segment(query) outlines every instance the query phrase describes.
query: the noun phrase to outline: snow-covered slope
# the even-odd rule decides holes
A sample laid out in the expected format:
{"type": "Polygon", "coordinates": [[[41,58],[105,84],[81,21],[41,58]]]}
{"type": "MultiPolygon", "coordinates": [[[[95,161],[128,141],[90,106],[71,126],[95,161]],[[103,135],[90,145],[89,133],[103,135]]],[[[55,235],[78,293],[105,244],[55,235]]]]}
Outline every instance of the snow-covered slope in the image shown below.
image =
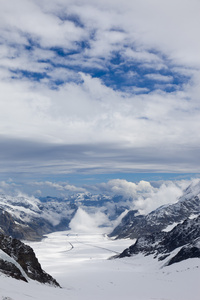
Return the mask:
{"type": "Polygon", "coordinates": [[[77,209],[76,205],[67,201],[58,202],[56,199],[43,203],[38,199],[34,197],[22,196],[17,196],[13,197],[8,195],[0,195],[0,229],[2,233],[9,235],[16,238],[29,240],[33,240],[40,239],[44,234],[52,232],[58,230],[66,230],[77,209]]]}
{"type": "Polygon", "coordinates": [[[173,256],[171,256],[170,260],[165,264],[169,265],[173,263],[179,262],[183,260],[196,257],[196,258],[200,258],[200,214],[197,218],[189,219],[185,220],[183,223],[178,225],[169,232],[158,232],[151,234],[146,235],[139,237],[135,243],[131,246],[123,251],[120,255],[116,256],[120,258],[137,254],[142,253],[146,255],[154,254],[154,258],[158,258],[160,260],[166,259],[166,258],[171,255],[174,250],[178,249],[178,252],[173,256]]]}
{"type": "Polygon", "coordinates": [[[28,282],[28,277],[23,269],[17,261],[2,250],[0,248],[0,271],[4,274],[11,277],[20,280],[24,280],[22,281],[28,282]]]}
{"type": "MultiPolygon", "coordinates": [[[[63,231],[51,233],[44,240],[29,243],[33,248],[45,271],[53,275],[63,288],[57,289],[38,284],[28,278],[29,283],[12,279],[5,276],[5,272],[0,274],[0,300],[27,300],[31,298],[38,300],[70,299],[75,300],[83,299],[92,300],[113,299],[118,300],[131,299],[151,300],[149,299],[187,300],[199,300],[200,256],[200,231],[199,226],[200,218],[199,213],[200,185],[196,184],[188,187],[178,202],[172,205],[165,205],[145,216],[138,216],[138,211],[132,211],[122,220],[120,230],[124,227],[124,232],[121,236],[128,237],[141,236],[132,247],[133,240],[127,239],[114,239],[108,238],[104,231],[105,227],[99,226],[97,235],[95,226],[88,226],[87,233],[76,231],[63,231]],[[119,255],[126,248],[122,259],[108,259],[114,255],[119,255]],[[175,222],[180,224],[170,230],[164,232],[163,229],[169,229],[175,222]],[[142,231],[148,234],[143,236],[142,231]],[[133,233],[133,224],[135,232],[133,233]]],[[[31,230],[39,236],[43,232],[53,231],[66,228],[72,218],[77,224],[84,217],[82,221],[86,224],[85,215],[80,213],[79,206],[90,215],[98,211],[108,216],[107,220],[111,221],[127,209],[126,205],[123,206],[117,198],[80,194],[66,199],[57,199],[49,197],[41,199],[30,198],[25,199],[6,196],[0,198],[1,226],[2,231],[20,227],[20,230],[31,230]]],[[[17,267],[19,263],[18,254],[14,252],[13,256],[1,248],[0,255],[0,265],[10,270],[13,266],[17,267]]],[[[25,276],[29,276],[24,268],[25,276]]],[[[72,228],[79,228],[77,225],[72,228]]]]}
{"type": "Polygon", "coordinates": [[[120,252],[126,247],[130,246],[132,240],[112,240],[103,235],[91,233],[81,234],[75,232],[65,231],[49,234],[47,238],[39,242],[30,243],[42,265],[47,272],[53,275],[61,285],[62,289],[54,288],[31,281],[27,283],[0,275],[0,299],[25,300],[53,300],[57,299],[62,300],[95,300],[109,299],[122,300],[149,300],[154,299],[158,300],[162,299],[171,300],[199,300],[199,296],[200,260],[195,258],[186,260],[179,263],[168,266],[164,266],[167,259],[162,261],[153,258],[153,255],[145,256],[141,254],[122,259],[108,260],[108,258],[116,252],[120,252]]]}
{"type": "Polygon", "coordinates": [[[198,215],[200,212],[200,182],[194,185],[190,185],[185,191],[182,197],[180,197],[177,203],[169,205],[162,206],[146,215],[136,215],[137,211],[129,211],[126,216],[122,219],[121,223],[114,229],[110,236],[114,236],[118,238],[137,238],[142,235],[147,234],[151,234],[163,230],[169,226],[175,223],[179,223],[183,221],[189,217],[193,215],[198,215]]]}
{"type": "Polygon", "coordinates": [[[8,276],[27,282],[31,279],[43,283],[47,283],[55,286],[59,286],[55,279],[54,279],[48,274],[42,270],[41,266],[38,261],[32,248],[29,246],[16,239],[0,234],[0,271],[8,276]]]}

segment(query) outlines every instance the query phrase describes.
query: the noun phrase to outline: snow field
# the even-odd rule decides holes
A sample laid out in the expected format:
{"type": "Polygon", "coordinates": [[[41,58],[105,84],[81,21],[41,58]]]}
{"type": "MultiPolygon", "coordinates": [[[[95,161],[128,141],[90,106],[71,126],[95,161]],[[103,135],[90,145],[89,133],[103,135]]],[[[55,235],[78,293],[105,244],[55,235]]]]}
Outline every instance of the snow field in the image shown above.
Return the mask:
{"type": "Polygon", "coordinates": [[[144,257],[143,255],[139,255],[128,258],[112,260],[108,260],[108,258],[123,250],[132,244],[133,240],[111,240],[106,235],[100,234],[79,234],[68,231],[66,232],[58,232],[50,234],[40,242],[29,243],[33,248],[44,270],[52,275],[61,285],[62,289],[47,286],[31,281],[28,284],[0,275],[0,300],[10,297],[13,300],[28,300],[32,299],[39,300],[95,300],[104,300],[106,299],[125,300],[199,300],[200,290],[199,282],[200,278],[200,259],[192,259],[167,267],[163,267],[164,262],[159,262],[151,256],[144,257]]]}

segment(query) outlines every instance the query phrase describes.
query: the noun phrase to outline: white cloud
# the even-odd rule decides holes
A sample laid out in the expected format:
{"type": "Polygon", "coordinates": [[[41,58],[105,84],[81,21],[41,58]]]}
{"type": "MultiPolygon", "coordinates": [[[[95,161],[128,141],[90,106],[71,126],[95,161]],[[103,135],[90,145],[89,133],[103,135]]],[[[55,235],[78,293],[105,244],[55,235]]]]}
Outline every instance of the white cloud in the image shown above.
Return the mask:
{"type": "MultiPolygon", "coordinates": [[[[200,59],[199,22],[199,1],[179,0],[161,2],[157,0],[123,1],[99,1],[86,0],[82,1],[61,0],[47,1],[26,0],[12,1],[1,3],[0,20],[0,89],[2,95],[0,101],[0,117],[1,133],[3,137],[59,145],[81,145],[85,148],[81,153],[87,154],[87,160],[74,159],[69,161],[63,158],[64,152],[58,157],[52,157],[50,165],[53,173],[54,166],[67,164],[65,172],[86,168],[98,170],[102,167],[106,170],[139,169],[182,171],[199,171],[199,165],[191,162],[192,157],[191,152],[198,153],[200,136],[199,126],[200,112],[199,101],[200,59]],[[133,61],[141,67],[144,73],[138,88],[135,83],[138,72],[128,69],[126,78],[131,80],[125,92],[116,91],[115,81],[108,88],[102,80],[93,76],[95,70],[104,70],[105,78],[111,76],[114,67],[123,74],[125,65],[133,61]],[[175,75],[180,77],[184,75],[191,79],[187,83],[178,85],[173,92],[168,93],[160,90],[168,87],[175,75]],[[163,85],[155,85],[157,90],[151,91],[141,83],[146,77],[163,85]],[[143,153],[148,149],[150,160],[146,161],[147,153],[142,160],[138,153],[143,153]],[[91,149],[91,145],[102,145],[101,152],[91,149]],[[115,64],[112,59],[116,53],[122,58],[115,64]],[[157,152],[164,153],[163,161],[157,159],[157,152]],[[162,76],[158,71],[163,69],[171,75],[162,76]],[[64,85],[56,86],[53,81],[63,81],[64,85]],[[182,162],[174,163],[176,157],[182,157],[182,162]],[[129,162],[122,154],[128,151],[129,162]],[[56,49],[68,55],[58,55],[56,49]],[[101,158],[106,158],[111,160],[102,163],[101,158]],[[132,152],[138,155],[133,162],[132,152]],[[38,74],[44,76],[42,80],[37,79],[38,74]],[[81,47],[83,42],[87,47],[81,47]],[[26,77],[22,72],[28,72],[26,77]],[[115,148],[116,152],[108,150],[115,148]]],[[[38,165],[47,166],[48,162],[43,163],[38,157],[38,165]]]]}
{"type": "MultiPolygon", "coordinates": [[[[2,81],[0,85],[2,96],[0,100],[0,109],[1,129],[4,136],[50,143],[55,146],[60,145],[81,144],[87,146],[83,152],[92,154],[87,156],[91,164],[83,160],[71,160],[69,166],[71,170],[76,162],[75,168],[99,165],[97,157],[110,157],[110,166],[106,163],[105,168],[134,168],[138,167],[136,162],[126,162],[123,153],[129,152],[131,158],[131,153],[143,153],[149,148],[148,154],[154,162],[143,160],[143,162],[138,161],[140,168],[160,169],[157,157],[162,154],[167,160],[181,150],[181,157],[190,147],[195,150],[199,147],[199,115],[198,89],[196,85],[189,85],[185,87],[185,91],[178,91],[169,94],[165,92],[157,91],[151,93],[130,96],[125,93],[114,91],[110,88],[104,86],[101,81],[88,75],[82,74],[83,83],[69,83],[62,86],[57,90],[50,90],[45,85],[37,83],[31,83],[26,80],[8,82],[2,81]],[[102,144],[101,152],[91,149],[91,144],[96,145],[102,144]],[[111,144],[115,144],[113,151],[107,152],[111,144]],[[123,154],[115,159],[115,152],[119,154],[121,150],[123,154]],[[142,146],[143,150],[136,150],[142,146]],[[158,156],[158,149],[162,149],[158,156]]],[[[182,167],[186,170],[197,172],[199,168],[198,163],[193,166],[186,163],[193,158],[189,152],[188,159],[184,156],[180,166],[175,166],[173,161],[166,166],[164,160],[162,170],[177,171],[182,167]]]]}
{"type": "Polygon", "coordinates": [[[152,66],[152,64],[162,64],[163,62],[163,60],[157,55],[153,53],[146,51],[145,51],[142,49],[138,49],[138,51],[136,51],[130,48],[126,48],[128,49],[125,49],[124,54],[127,58],[127,59],[131,59],[138,62],[147,63],[151,64],[151,68],[152,66]]]}
{"type": "Polygon", "coordinates": [[[87,192],[85,188],[79,187],[74,185],[68,184],[64,182],[56,182],[46,181],[44,182],[34,182],[30,183],[33,185],[46,187],[44,186],[46,186],[57,190],[61,192],[71,192],[75,193],[82,192],[87,192]]]}
{"type": "Polygon", "coordinates": [[[9,186],[9,184],[7,182],[3,181],[1,181],[0,184],[1,187],[4,188],[8,188],[9,186]]]}
{"type": "Polygon", "coordinates": [[[149,182],[144,181],[140,181],[138,184],[133,182],[128,182],[127,180],[121,179],[113,179],[104,184],[99,185],[104,189],[113,193],[116,195],[122,195],[123,197],[132,198],[136,197],[138,194],[142,193],[146,193],[152,190],[153,188],[149,182]]]}
{"type": "Polygon", "coordinates": [[[65,185],[64,186],[64,190],[72,192],[86,192],[86,189],[84,188],[78,187],[73,185],[67,184],[65,185]]]}
{"type": "Polygon", "coordinates": [[[34,191],[34,196],[39,197],[42,195],[42,191],[38,189],[39,190],[34,191]]]}
{"type": "MultiPolygon", "coordinates": [[[[16,5],[16,2],[11,0],[9,4],[5,2],[4,3],[1,10],[1,25],[6,31],[9,27],[14,33],[22,33],[21,36],[25,36],[27,39],[30,37],[39,42],[42,47],[51,47],[58,46],[66,48],[74,48],[73,43],[83,37],[84,32],[82,28],[76,26],[73,22],[66,20],[62,21],[54,14],[50,13],[46,13],[39,8],[35,1],[28,1],[20,0],[16,5]]],[[[29,44],[27,40],[24,40],[25,44],[29,44]]],[[[9,40],[9,35],[8,37],[4,37],[9,40]]],[[[22,42],[19,39],[18,43],[22,42]]]]}
{"type": "Polygon", "coordinates": [[[99,79],[88,76],[83,76],[84,80],[83,84],[68,84],[56,90],[49,90],[44,86],[39,86],[37,83],[32,86],[26,81],[12,83],[12,90],[9,83],[1,83],[1,89],[3,96],[0,102],[1,111],[0,112],[2,129],[4,134],[23,138],[29,137],[33,139],[54,142],[68,143],[111,142],[130,143],[139,146],[148,145],[158,143],[158,144],[179,141],[183,143],[187,142],[189,137],[194,136],[198,137],[198,127],[195,126],[199,117],[199,111],[194,109],[193,103],[187,101],[187,97],[181,92],[177,92],[169,94],[155,92],[149,95],[129,96],[125,94],[116,92],[111,89],[104,86],[99,79]]]}
{"type": "Polygon", "coordinates": [[[79,207],[76,213],[76,214],[70,223],[69,226],[73,232],[84,233],[103,232],[106,230],[102,228],[98,228],[102,225],[103,225],[108,222],[108,218],[107,217],[104,213],[100,212],[97,212],[93,214],[88,214],[86,211],[79,207]]]}
{"type": "Polygon", "coordinates": [[[137,200],[135,201],[134,202],[134,207],[142,214],[146,214],[152,211],[160,206],[167,204],[172,204],[178,201],[178,199],[182,194],[183,192],[181,188],[172,182],[167,184],[162,184],[160,188],[151,191],[148,196],[139,196],[137,200]]]}
{"type": "MultiPolygon", "coordinates": [[[[138,210],[140,214],[146,214],[163,205],[168,204],[172,204],[178,201],[178,198],[182,195],[184,190],[191,182],[187,180],[175,181],[166,181],[160,184],[159,187],[155,187],[149,182],[145,181],[141,181],[137,183],[132,182],[122,179],[114,179],[116,180],[111,180],[106,183],[99,184],[100,189],[105,192],[105,191],[115,195],[119,195],[123,196],[124,200],[122,202],[126,203],[132,209],[138,210]]],[[[190,181],[193,182],[194,180],[190,181]]]]}
{"type": "Polygon", "coordinates": [[[166,82],[170,82],[174,79],[173,78],[172,76],[167,76],[159,74],[146,74],[145,77],[151,80],[166,82]]]}
{"type": "Polygon", "coordinates": [[[7,180],[0,181],[0,187],[1,193],[5,194],[8,193],[12,192],[12,191],[17,189],[18,188],[18,184],[17,184],[10,179],[9,181],[9,179],[7,180]]]}

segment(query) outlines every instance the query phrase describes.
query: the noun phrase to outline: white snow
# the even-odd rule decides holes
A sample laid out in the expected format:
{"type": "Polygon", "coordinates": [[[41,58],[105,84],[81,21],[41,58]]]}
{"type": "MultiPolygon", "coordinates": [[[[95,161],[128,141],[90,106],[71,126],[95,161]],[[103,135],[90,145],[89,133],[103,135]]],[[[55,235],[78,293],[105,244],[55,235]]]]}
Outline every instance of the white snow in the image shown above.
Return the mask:
{"type": "Polygon", "coordinates": [[[188,218],[190,219],[194,219],[198,217],[200,215],[198,214],[193,214],[188,218]]]}
{"type": "Polygon", "coordinates": [[[29,281],[29,279],[22,267],[11,257],[2,250],[0,248],[0,258],[1,260],[9,262],[13,264],[20,270],[22,275],[26,278],[27,281],[29,281]]]}
{"type": "Polygon", "coordinates": [[[44,270],[51,274],[61,285],[62,289],[46,286],[33,281],[28,283],[22,282],[9,278],[4,275],[0,275],[0,300],[9,297],[14,300],[28,300],[32,299],[39,300],[67,300],[102,300],[106,299],[111,300],[152,300],[199,300],[200,288],[199,284],[200,274],[200,259],[191,259],[166,267],[162,267],[166,261],[159,262],[151,256],[143,257],[143,255],[137,255],[130,258],[107,260],[109,257],[131,245],[135,241],[129,240],[111,240],[105,234],[86,233],[79,234],[69,231],[49,234],[46,239],[39,242],[29,243],[34,249],[44,270]]]}
{"type": "Polygon", "coordinates": [[[170,231],[179,224],[182,222],[178,223],[174,222],[175,223],[168,225],[165,229],[161,230],[164,232],[169,232],[170,231]]]}

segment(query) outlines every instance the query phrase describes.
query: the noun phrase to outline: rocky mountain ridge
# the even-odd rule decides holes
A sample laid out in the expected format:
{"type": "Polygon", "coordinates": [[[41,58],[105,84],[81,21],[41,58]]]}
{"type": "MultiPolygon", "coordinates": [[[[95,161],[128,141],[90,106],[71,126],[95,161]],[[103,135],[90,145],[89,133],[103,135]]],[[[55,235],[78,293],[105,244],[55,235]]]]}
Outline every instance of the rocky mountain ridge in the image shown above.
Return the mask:
{"type": "Polygon", "coordinates": [[[124,217],[121,222],[113,231],[110,235],[111,237],[122,238],[129,238],[133,239],[138,238],[143,235],[150,234],[164,230],[170,225],[182,222],[186,219],[192,215],[198,215],[200,212],[200,182],[193,186],[189,186],[185,191],[182,197],[181,196],[175,204],[167,205],[162,206],[153,211],[146,215],[137,215],[137,211],[130,210],[124,217]]]}
{"type": "Polygon", "coordinates": [[[42,269],[40,264],[37,259],[33,250],[30,246],[26,245],[20,241],[9,236],[6,236],[0,233],[0,271],[6,275],[14,278],[20,280],[27,282],[31,279],[37,281],[41,283],[48,284],[59,288],[59,285],[55,279],[50,275],[48,274],[42,269]]]}
{"type": "Polygon", "coordinates": [[[171,231],[167,232],[157,232],[139,237],[133,245],[126,249],[119,255],[114,257],[117,258],[130,257],[130,256],[141,253],[145,255],[154,255],[154,258],[158,258],[160,260],[165,260],[174,250],[178,250],[174,254],[164,265],[170,265],[174,263],[179,262],[186,259],[196,257],[200,258],[200,215],[193,219],[187,219],[182,223],[174,227],[171,231]]]}
{"type": "Polygon", "coordinates": [[[50,202],[43,203],[38,199],[34,197],[25,197],[27,196],[14,197],[7,195],[0,195],[0,230],[3,234],[10,235],[15,238],[19,239],[28,240],[38,240],[42,238],[44,234],[47,234],[56,231],[63,230],[67,230],[70,222],[73,217],[78,209],[76,205],[67,201],[62,200],[62,203],[58,203],[55,199],[50,202]]]}

